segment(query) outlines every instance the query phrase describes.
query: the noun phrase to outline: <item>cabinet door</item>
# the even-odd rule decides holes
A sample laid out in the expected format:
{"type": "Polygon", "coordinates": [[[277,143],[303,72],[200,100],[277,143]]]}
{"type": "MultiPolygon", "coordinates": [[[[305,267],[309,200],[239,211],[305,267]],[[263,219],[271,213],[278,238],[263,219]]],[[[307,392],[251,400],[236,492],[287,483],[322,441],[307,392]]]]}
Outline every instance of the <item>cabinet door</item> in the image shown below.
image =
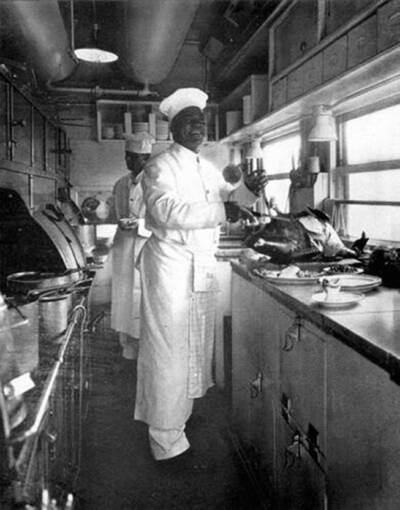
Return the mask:
{"type": "Polygon", "coordinates": [[[51,124],[47,121],[46,134],[46,168],[49,173],[55,174],[57,166],[57,160],[58,156],[57,152],[58,148],[58,142],[57,129],[51,124]]]}
{"type": "Polygon", "coordinates": [[[290,414],[288,421],[298,428],[306,435],[311,430],[318,449],[323,452],[325,451],[325,435],[326,427],[325,420],[326,398],[326,343],[317,330],[300,318],[282,308],[279,313],[278,319],[280,326],[281,346],[282,350],[280,375],[281,379],[281,403],[289,402],[290,414]]]}
{"type": "Polygon", "coordinates": [[[9,103],[8,98],[8,85],[6,81],[0,76],[0,160],[9,158],[9,129],[8,106],[9,103]]]}
{"type": "Polygon", "coordinates": [[[326,508],[326,476],[319,466],[305,448],[304,443],[299,436],[283,419],[279,419],[278,424],[277,472],[278,474],[278,485],[279,499],[278,508],[282,510],[322,510],[326,508]]]}
{"type": "Polygon", "coordinates": [[[323,52],[323,81],[326,81],[335,77],[345,72],[346,68],[347,58],[347,40],[346,36],[343,36],[326,48],[323,52]]]}
{"type": "Polygon", "coordinates": [[[45,170],[45,119],[41,113],[34,108],[33,115],[33,156],[34,166],[39,170],[45,170]]]}
{"type": "Polygon", "coordinates": [[[279,73],[292,64],[317,44],[318,40],[317,30],[318,24],[318,4],[317,0],[310,0],[306,1],[298,1],[290,10],[281,22],[275,27],[275,72],[279,73]]]}
{"type": "Polygon", "coordinates": [[[387,373],[342,343],[333,339],[328,343],[327,390],[327,428],[328,492],[329,508],[333,510],[352,510],[359,508],[365,510],[390,510],[398,508],[400,499],[400,487],[398,480],[400,469],[400,437],[398,431],[400,420],[400,387],[392,381],[387,373]]]}
{"type": "Polygon", "coordinates": [[[399,42],[400,42],[400,0],[392,0],[378,9],[378,51],[382,51],[399,42]]]}
{"type": "Polygon", "coordinates": [[[373,15],[365,21],[351,30],[348,34],[348,66],[352,67],[363,62],[377,54],[377,16],[373,15]]]}
{"type": "Polygon", "coordinates": [[[286,90],[287,86],[286,82],[286,78],[284,78],[272,84],[271,89],[271,110],[275,110],[282,106],[286,103],[286,90]]]}
{"type": "Polygon", "coordinates": [[[32,162],[32,106],[25,98],[25,97],[14,89],[12,89],[11,129],[12,157],[13,161],[26,165],[31,166],[32,162]]]}
{"type": "Polygon", "coordinates": [[[232,317],[233,325],[233,341],[232,345],[233,371],[233,382],[232,403],[234,424],[245,450],[245,454],[249,458],[253,468],[262,479],[270,481],[267,485],[272,486],[275,482],[274,478],[276,433],[275,420],[277,410],[276,399],[279,369],[277,339],[273,300],[262,291],[249,282],[234,274],[233,279],[233,313],[232,317]]]}
{"type": "Polygon", "coordinates": [[[344,25],[349,22],[349,20],[365,8],[374,3],[374,0],[327,0],[326,11],[326,35],[330,34],[344,25]]]}

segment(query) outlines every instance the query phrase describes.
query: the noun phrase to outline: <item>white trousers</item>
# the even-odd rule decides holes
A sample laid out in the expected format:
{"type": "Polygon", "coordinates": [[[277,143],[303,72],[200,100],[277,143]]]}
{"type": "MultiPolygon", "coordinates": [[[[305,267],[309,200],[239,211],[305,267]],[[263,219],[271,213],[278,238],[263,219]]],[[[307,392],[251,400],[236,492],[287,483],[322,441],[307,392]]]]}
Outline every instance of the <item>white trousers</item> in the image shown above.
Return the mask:
{"type": "Polygon", "coordinates": [[[170,459],[179,455],[186,451],[190,446],[184,431],[186,425],[184,425],[179,429],[160,429],[149,426],[149,432],[148,430],[150,446],[153,457],[157,460],[165,460],[170,459]]]}

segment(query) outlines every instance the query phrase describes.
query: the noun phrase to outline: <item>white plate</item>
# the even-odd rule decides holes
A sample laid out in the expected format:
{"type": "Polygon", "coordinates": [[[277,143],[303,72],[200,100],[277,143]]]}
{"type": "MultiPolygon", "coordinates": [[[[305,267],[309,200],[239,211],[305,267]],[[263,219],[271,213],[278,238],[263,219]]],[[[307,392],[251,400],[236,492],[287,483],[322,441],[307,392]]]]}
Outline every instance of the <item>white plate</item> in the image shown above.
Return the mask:
{"type": "Polygon", "coordinates": [[[337,274],[333,275],[328,275],[319,279],[320,284],[322,281],[322,279],[332,280],[339,280],[339,285],[342,290],[359,292],[357,291],[365,292],[373,289],[381,285],[382,281],[379,277],[370,275],[356,274],[337,274]]]}
{"type": "Polygon", "coordinates": [[[311,276],[305,277],[292,277],[278,276],[282,271],[277,271],[253,269],[254,274],[261,277],[267,281],[272,283],[284,285],[301,285],[314,284],[318,282],[319,274],[315,273],[316,274],[311,276]]]}
{"type": "Polygon", "coordinates": [[[329,296],[329,298],[325,292],[318,292],[320,293],[313,294],[311,300],[315,303],[327,308],[340,308],[352,306],[356,304],[364,298],[364,294],[357,294],[346,292],[340,292],[333,296],[329,296]]]}

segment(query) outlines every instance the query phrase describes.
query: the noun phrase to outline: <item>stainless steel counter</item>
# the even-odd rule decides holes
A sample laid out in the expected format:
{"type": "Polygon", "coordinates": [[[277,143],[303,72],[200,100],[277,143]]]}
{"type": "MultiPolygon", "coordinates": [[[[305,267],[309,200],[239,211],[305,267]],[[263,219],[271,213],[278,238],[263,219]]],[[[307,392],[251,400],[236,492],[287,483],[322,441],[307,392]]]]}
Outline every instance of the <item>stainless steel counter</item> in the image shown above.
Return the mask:
{"type": "Polygon", "coordinates": [[[233,261],[232,266],[234,271],[271,295],[279,302],[288,308],[298,313],[328,333],[333,335],[379,366],[388,371],[393,379],[400,383],[400,291],[396,289],[390,289],[382,286],[366,293],[364,299],[353,307],[347,309],[333,310],[324,309],[311,302],[311,295],[320,290],[320,285],[276,285],[250,273],[243,264],[233,261]]]}

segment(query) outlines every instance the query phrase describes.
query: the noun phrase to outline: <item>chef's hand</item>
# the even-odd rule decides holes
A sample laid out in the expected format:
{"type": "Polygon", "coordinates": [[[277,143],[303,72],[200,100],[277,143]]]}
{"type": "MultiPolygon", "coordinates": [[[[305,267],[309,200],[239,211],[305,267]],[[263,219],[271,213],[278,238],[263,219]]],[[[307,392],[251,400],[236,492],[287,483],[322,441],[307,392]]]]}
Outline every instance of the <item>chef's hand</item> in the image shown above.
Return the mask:
{"type": "Polygon", "coordinates": [[[254,221],[254,215],[246,208],[241,206],[236,202],[224,202],[226,218],[228,222],[234,223],[241,219],[247,220],[254,221]]]}
{"type": "Polygon", "coordinates": [[[257,170],[253,172],[244,174],[244,180],[246,187],[256,195],[260,195],[264,188],[268,182],[267,172],[263,169],[257,170]]]}

